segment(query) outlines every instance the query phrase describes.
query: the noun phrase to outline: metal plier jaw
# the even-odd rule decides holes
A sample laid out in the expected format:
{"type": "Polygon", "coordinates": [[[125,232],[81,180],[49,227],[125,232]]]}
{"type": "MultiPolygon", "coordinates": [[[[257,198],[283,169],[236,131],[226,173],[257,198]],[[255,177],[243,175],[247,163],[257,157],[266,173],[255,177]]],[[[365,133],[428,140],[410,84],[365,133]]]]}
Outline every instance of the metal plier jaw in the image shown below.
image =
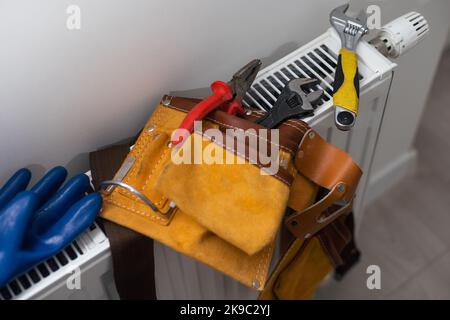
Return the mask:
{"type": "Polygon", "coordinates": [[[361,10],[357,17],[352,17],[345,15],[349,7],[349,4],[345,4],[333,10],[330,15],[330,20],[331,24],[340,36],[341,40],[342,46],[351,51],[355,51],[358,43],[361,38],[370,31],[367,26],[367,16],[363,9],[361,10]]]}
{"type": "Polygon", "coordinates": [[[233,75],[232,79],[227,83],[220,81],[214,81],[211,85],[212,94],[200,102],[192,109],[189,112],[183,120],[178,129],[172,135],[172,145],[177,145],[182,142],[185,141],[188,135],[193,132],[195,121],[200,121],[211,112],[219,108],[232,115],[244,113],[244,109],[242,105],[242,99],[244,98],[247,91],[251,86],[261,66],[261,62],[258,58],[250,62],[233,75]]]}
{"type": "Polygon", "coordinates": [[[227,83],[231,90],[233,95],[233,99],[226,103],[222,108],[226,112],[233,115],[238,114],[243,114],[245,111],[242,102],[247,92],[251,87],[261,67],[262,63],[259,59],[254,59],[247,64],[235,73],[230,81],[227,83]]]}
{"type": "Polygon", "coordinates": [[[241,102],[245,96],[246,92],[249,90],[257,75],[260,69],[262,62],[258,59],[254,59],[243,67],[233,75],[232,79],[228,83],[232,90],[234,94],[234,99],[241,102]]]}

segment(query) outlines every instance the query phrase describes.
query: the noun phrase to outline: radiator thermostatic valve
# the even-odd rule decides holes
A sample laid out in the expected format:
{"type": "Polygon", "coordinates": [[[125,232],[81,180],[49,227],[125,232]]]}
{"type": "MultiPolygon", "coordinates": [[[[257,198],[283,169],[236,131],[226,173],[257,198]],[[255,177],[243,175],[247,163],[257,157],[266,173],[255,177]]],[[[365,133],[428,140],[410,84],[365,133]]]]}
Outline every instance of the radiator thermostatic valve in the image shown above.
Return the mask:
{"type": "Polygon", "coordinates": [[[397,58],[418,44],[429,32],[429,26],[427,20],[420,14],[416,12],[410,12],[394,20],[382,27],[381,31],[378,36],[369,42],[386,57],[397,58]]]}

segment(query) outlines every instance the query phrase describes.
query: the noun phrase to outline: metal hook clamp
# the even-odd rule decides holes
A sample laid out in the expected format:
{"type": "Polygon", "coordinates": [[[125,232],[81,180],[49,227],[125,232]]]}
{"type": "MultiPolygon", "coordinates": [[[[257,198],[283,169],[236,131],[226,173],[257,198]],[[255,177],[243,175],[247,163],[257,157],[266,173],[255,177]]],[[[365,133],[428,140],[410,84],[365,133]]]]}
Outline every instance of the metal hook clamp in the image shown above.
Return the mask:
{"type": "Polygon", "coordinates": [[[123,182],[119,181],[109,180],[108,180],[101,182],[99,185],[100,188],[103,189],[110,186],[114,186],[123,188],[127,190],[137,197],[152,209],[155,213],[162,214],[164,215],[165,213],[160,211],[154,203],[143,194],[139,191],[133,187],[123,182]]]}

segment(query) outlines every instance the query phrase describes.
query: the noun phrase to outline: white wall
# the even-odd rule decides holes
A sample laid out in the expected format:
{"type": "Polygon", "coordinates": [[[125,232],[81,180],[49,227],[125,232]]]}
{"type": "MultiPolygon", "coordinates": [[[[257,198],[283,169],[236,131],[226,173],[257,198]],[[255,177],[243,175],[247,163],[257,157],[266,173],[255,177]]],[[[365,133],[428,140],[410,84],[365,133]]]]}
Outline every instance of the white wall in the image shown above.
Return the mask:
{"type": "Polygon", "coordinates": [[[450,47],[450,32],[448,33],[447,42],[447,47],[450,47]]]}
{"type": "MultiPolygon", "coordinates": [[[[254,57],[261,57],[265,63],[270,63],[320,34],[329,27],[328,18],[330,10],[343,2],[342,0],[289,0],[277,1],[265,0],[229,1],[197,0],[132,0],[0,0],[0,129],[0,167],[0,182],[19,167],[28,166],[39,174],[56,164],[65,165],[73,172],[87,169],[87,152],[135,134],[145,122],[159,98],[170,91],[188,91],[207,87],[212,80],[220,79],[227,80],[236,69],[254,57]],[[69,4],[78,4],[82,11],[82,28],[78,31],[66,30],[66,9],[69,4]]],[[[425,10],[432,25],[432,35],[427,43],[402,60],[394,88],[401,90],[392,99],[400,110],[389,116],[390,127],[395,127],[404,118],[402,114],[414,109],[414,118],[424,102],[426,91],[419,87],[428,88],[439,51],[445,40],[441,28],[449,14],[449,1],[404,0],[366,1],[352,1],[356,6],[375,2],[382,6],[384,23],[414,8],[425,10]],[[414,93],[407,84],[396,84],[401,81],[416,83],[414,93]],[[409,98],[405,101],[397,97],[408,94],[409,98]]],[[[415,130],[411,129],[395,137],[396,143],[408,148],[415,130]]],[[[387,157],[395,157],[397,149],[391,145],[393,139],[389,138],[384,147],[387,157]]],[[[386,159],[375,161],[382,164],[386,159]]]]}

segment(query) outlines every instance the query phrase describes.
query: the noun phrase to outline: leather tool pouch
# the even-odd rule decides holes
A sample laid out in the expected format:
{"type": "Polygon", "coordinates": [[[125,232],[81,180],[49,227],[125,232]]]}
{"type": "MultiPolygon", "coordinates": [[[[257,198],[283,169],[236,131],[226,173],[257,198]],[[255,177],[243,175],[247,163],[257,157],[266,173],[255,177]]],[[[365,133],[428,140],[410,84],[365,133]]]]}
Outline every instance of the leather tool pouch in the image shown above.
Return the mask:
{"type": "Polygon", "coordinates": [[[253,122],[263,114],[256,112],[241,118],[217,110],[203,120],[201,131],[194,132],[179,149],[170,145],[171,134],[198,100],[165,96],[150,118],[135,144],[112,181],[108,182],[103,192],[104,206],[101,215],[107,219],[157,240],[178,251],[202,262],[257,290],[263,290],[266,284],[276,236],[288,205],[297,211],[287,219],[290,230],[300,237],[310,237],[341,216],[344,210],[336,211],[326,216],[320,214],[341,200],[346,208],[351,205],[354,189],[353,181],[342,179],[334,174],[317,174],[314,163],[308,162],[324,163],[325,170],[340,170],[331,159],[325,162],[317,157],[334,157],[337,149],[331,148],[332,153],[325,153],[331,147],[302,121],[290,119],[279,127],[279,140],[266,135],[266,129],[253,122]],[[278,151],[277,170],[273,172],[272,163],[260,160],[260,151],[256,150],[257,158],[253,157],[251,139],[255,140],[260,149],[278,151]],[[235,147],[231,146],[213,132],[230,133],[227,129],[246,129],[247,136],[234,136],[235,147]],[[328,189],[328,194],[315,204],[319,185],[328,189]],[[205,155],[234,164],[209,163],[205,155]],[[183,158],[185,163],[174,163],[183,158]]]}
{"type": "Polygon", "coordinates": [[[286,217],[285,226],[295,238],[291,243],[272,273],[270,278],[264,290],[260,295],[260,299],[300,300],[312,298],[316,289],[327,275],[334,269],[347,262],[342,257],[344,250],[350,246],[356,251],[353,240],[352,230],[348,227],[347,218],[351,212],[354,194],[362,173],[360,169],[346,153],[329,144],[311,130],[305,134],[299,146],[295,162],[295,166],[300,176],[305,177],[320,189],[315,203],[308,207],[296,201],[297,195],[301,193],[301,188],[292,188],[290,201],[288,205],[294,212],[286,217]]]}

